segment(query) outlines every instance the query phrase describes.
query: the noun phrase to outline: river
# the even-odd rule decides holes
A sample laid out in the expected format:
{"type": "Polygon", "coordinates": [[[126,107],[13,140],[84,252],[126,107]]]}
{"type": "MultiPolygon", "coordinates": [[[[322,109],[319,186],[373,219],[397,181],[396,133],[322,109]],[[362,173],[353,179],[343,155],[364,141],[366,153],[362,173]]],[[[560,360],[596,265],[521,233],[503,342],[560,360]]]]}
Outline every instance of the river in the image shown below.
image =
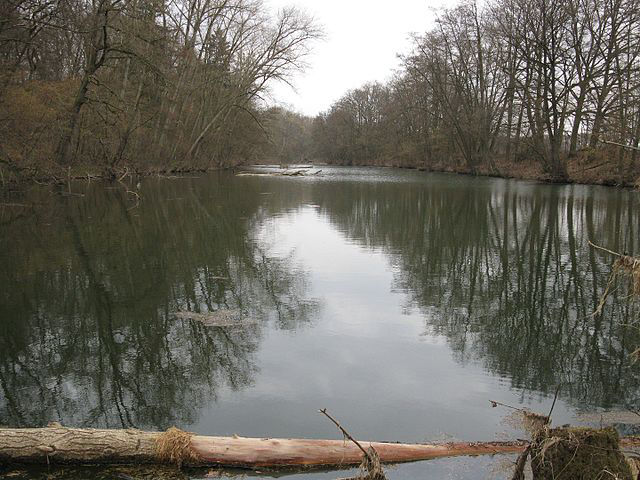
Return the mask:
{"type": "MultiPolygon", "coordinates": [[[[357,438],[408,442],[523,438],[507,418],[508,409],[491,407],[489,400],[548,413],[557,387],[561,386],[552,416],[555,424],[580,422],[580,413],[622,408],[639,399],[640,370],[628,357],[640,344],[638,304],[629,301],[623,284],[613,292],[601,317],[592,316],[609,276],[612,258],[589,247],[588,239],[617,251],[640,254],[640,204],[638,191],[593,186],[561,185],[378,168],[324,167],[321,175],[310,177],[236,176],[226,171],[193,178],[143,178],[139,186],[77,181],[62,193],[38,186],[0,205],[0,425],[41,427],[53,419],[69,426],[163,429],[173,425],[201,434],[270,437],[341,438],[333,425],[316,411],[326,407],[357,438]],[[235,326],[208,326],[189,314],[224,311],[240,320],[235,326]]],[[[481,457],[429,461],[390,468],[388,478],[508,478],[504,459],[481,457]]],[[[313,473],[291,476],[302,479],[332,479],[345,473],[313,473]]]]}

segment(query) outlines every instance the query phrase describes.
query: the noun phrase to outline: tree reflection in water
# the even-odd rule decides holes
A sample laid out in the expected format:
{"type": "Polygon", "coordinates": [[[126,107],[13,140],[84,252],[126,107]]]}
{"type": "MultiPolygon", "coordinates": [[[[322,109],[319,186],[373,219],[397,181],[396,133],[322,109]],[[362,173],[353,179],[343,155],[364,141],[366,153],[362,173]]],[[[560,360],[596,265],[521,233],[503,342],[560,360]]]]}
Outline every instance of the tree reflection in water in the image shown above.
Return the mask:
{"type": "MultiPolygon", "coordinates": [[[[515,388],[536,394],[553,392],[560,383],[564,399],[577,406],[606,407],[634,402],[640,385],[639,369],[633,368],[628,355],[640,344],[638,329],[629,325],[638,319],[638,305],[627,301],[623,288],[615,291],[602,317],[591,317],[609,275],[610,259],[589,248],[587,240],[632,254],[640,252],[638,200],[634,192],[582,186],[553,186],[442,175],[400,174],[391,182],[338,175],[334,182],[330,168],[327,177],[315,179],[237,177],[221,174],[198,179],[144,180],[140,207],[133,208],[123,189],[91,185],[83,198],[52,196],[41,190],[25,195],[24,203],[41,203],[36,208],[0,212],[0,424],[35,427],[55,418],[72,425],[158,427],[196,424],[199,410],[225,389],[242,389],[252,384],[258,371],[257,352],[267,328],[294,330],[318,317],[318,301],[310,298],[307,274],[292,253],[279,253],[266,233],[278,219],[308,202],[319,206],[316,213],[361,247],[384,252],[396,271],[393,288],[406,292],[407,308],[423,312],[426,335],[443,335],[460,363],[481,362],[492,375],[508,378],[515,388]],[[254,321],[235,328],[213,328],[174,316],[175,311],[211,312],[221,309],[237,310],[254,321]]],[[[317,251],[318,256],[332,262],[331,252],[317,251]]],[[[392,174],[378,172],[377,180],[392,174]]]]}
{"type": "Polygon", "coordinates": [[[104,185],[80,186],[86,194],[85,198],[67,197],[36,190],[25,199],[40,204],[27,214],[2,212],[0,286],[0,425],[37,426],[56,419],[70,425],[165,428],[173,424],[194,424],[199,406],[215,397],[220,388],[240,389],[250,385],[257,370],[255,355],[266,322],[273,321],[277,328],[294,328],[309,321],[318,302],[306,297],[305,275],[290,256],[273,255],[255,234],[269,217],[261,209],[260,192],[227,187],[215,176],[205,181],[146,181],[139,208],[132,209],[123,189],[104,189],[104,185]],[[175,311],[211,312],[220,309],[235,309],[252,322],[232,328],[207,327],[198,322],[175,318],[175,311]]]}
{"type": "Polygon", "coordinates": [[[563,397],[579,406],[618,406],[636,402],[640,384],[640,371],[632,366],[629,355],[640,343],[637,321],[640,317],[637,303],[629,301],[624,287],[616,290],[601,318],[592,316],[608,278],[612,260],[588,247],[589,239],[618,251],[640,252],[640,205],[634,192],[593,187],[536,185],[518,182],[463,179],[438,176],[424,183],[391,182],[352,184],[349,190],[339,183],[318,188],[319,202],[333,223],[350,238],[365,246],[385,251],[396,268],[395,288],[409,293],[409,308],[418,308],[424,313],[426,334],[444,335],[460,362],[480,361],[494,374],[510,378],[512,385],[525,391],[550,393],[561,383],[563,397]]]}

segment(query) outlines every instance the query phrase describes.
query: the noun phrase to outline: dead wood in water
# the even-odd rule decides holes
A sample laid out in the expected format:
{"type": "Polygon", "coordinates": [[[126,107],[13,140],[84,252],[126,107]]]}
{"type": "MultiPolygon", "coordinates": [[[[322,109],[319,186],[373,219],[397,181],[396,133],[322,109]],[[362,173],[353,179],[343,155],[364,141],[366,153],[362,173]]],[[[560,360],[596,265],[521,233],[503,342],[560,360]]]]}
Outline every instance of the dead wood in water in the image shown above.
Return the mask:
{"type": "MultiPolygon", "coordinates": [[[[185,443],[185,435],[179,435],[176,443],[167,447],[161,444],[168,439],[166,432],[146,432],[133,429],[119,430],[83,429],[53,426],[42,428],[14,429],[0,428],[0,464],[28,463],[33,464],[73,464],[77,465],[98,464],[181,464],[185,466],[220,466],[250,468],[330,467],[358,465],[362,462],[362,450],[354,444],[340,440],[284,439],[203,436],[187,433],[189,441],[185,443]]],[[[368,447],[373,447],[383,463],[394,463],[462,455],[477,455],[521,452],[526,447],[526,441],[505,442],[454,443],[438,444],[410,444],[375,442],[360,442],[368,447]]]]}
{"type": "Polygon", "coordinates": [[[606,288],[593,315],[600,315],[613,286],[618,276],[625,276],[629,278],[630,284],[631,296],[640,297],[640,258],[634,257],[616,252],[606,248],[597,245],[589,241],[589,244],[594,248],[605,252],[617,257],[613,265],[612,270],[606,288]]]}
{"type": "Polygon", "coordinates": [[[323,171],[320,169],[316,171],[311,171],[304,169],[298,169],[294,170],[288,170],[269,172],[253,172],[247,171],[238,173],[236,176],[258,176],[265,177],[263,176],[272,177],[277,176],[294,177],[316,175],[318,175],[323,171]]]}
{"type": "MultiPolygon", "coordinates": [[[[147,432],[133,429],[119,430],[69,428],[58,426],[22,429],[0,428],[0,464],[63,464],[86,465],[139,464],[170,464],[194,467],[217,466],[254,469],[261,468],[334,467],[360,465],[363,451],[354,444],[338,440],[249,438],[204,436],[183,432],[177,436],[174,432],[147,432]]],[[[358,442],[375,449],[382,463],[398,463],[453,456],[516,453],[522,452],[529,442],[519,440],[503,442],[468,442],[433,444],[408,444],[381,442],[358,442]]],[[[622,447],[640,446],[640,437],[627,437],[620,440],[622,447]]]]}
{"type": "Polygon", "coordinates": [[[253,325],[257,323],[256,319],[245,318],[239,310],[222,309],[211,312],[201,313],[187,311],[178,311],[173,314],[179,319],[186,320],[197,321],[208,327],[231,327],[249,325],[253,325]]]}
{"type": "Polygon", "coordinates": [[[514,473],[511,480],[525,480],[525,475],[524,471],[531,449],[531,445],[528,445],[523,452],[521,452],[516,461],[515,466],[514,473]]]}
{"type": "Polygon", "coordinates": [[[342,434],[357,446],[363,453],[363,459],[360,468],[360,475],[355,479],[360,480],[387,480],[381,465],[380,457],[373,446],[370,446],[366,451],[356,439],[352,437],[346,429],[334,418],[329,414],[325,408],[318,411],[335,424],[342,434]]]}

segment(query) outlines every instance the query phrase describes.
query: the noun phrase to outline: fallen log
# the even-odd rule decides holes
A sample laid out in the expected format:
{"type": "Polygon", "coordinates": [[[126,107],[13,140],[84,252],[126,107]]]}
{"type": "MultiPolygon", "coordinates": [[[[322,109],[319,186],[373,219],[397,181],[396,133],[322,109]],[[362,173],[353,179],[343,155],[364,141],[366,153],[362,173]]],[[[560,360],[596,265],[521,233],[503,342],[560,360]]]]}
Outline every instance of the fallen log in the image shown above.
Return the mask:
{"type": "Polygon", "coordinates": [[[296,170],[271,171],[265,172],[243,171],[236,174],[236,176],[248,176],[271,177],[276,177],[280,176],[289,177],[308,176],[313,175],[318,175],[323,171],[320,169],[314,172],[309,170],[300,169],[296,170]]]}
{"type": "MultiPolygon", "coordinates": [[[[120,430],[70,428],[58,426],[20,429],[0,428],[0,464],[72,464],[76,465],[115,464],[172,464],[194,467],[217,466],[246,468],[250,469],[265,468],[326,467],[357,465],[362,461],[362,452],[355,444],[341,440],[285,439],[201,436],[172,428],[164,432],[147,432],[134,429],[120,430]]],[[[521,440],[502,442],[466,442],[435,444],[410,444],[379,442],[360,442],[374,448],[384,463],[407,462],[452,456],[515,453],[523,451],[529,443],[521,440]]],[[[640,438],[626,438],[621,439],[621,445],[640,446],[640,438]]]]}

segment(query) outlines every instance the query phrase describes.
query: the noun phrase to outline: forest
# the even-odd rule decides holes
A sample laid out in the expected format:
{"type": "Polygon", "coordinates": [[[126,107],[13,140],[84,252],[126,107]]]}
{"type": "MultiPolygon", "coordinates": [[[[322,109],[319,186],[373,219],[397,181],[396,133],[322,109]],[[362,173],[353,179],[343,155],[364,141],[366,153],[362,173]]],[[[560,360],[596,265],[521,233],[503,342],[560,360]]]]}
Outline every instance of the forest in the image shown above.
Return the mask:
{"type": "Polygon", "coordinates": [[[263,107],[268,85],[275,80],[286,81],[292,73],[302,69],[312,41],[322,34],[311,18],[294,8],[285,8],[272,15],[260,0],[5,0],[0,7],[0,161],[3,177],[28,176],[86,175],[99,174],[113,177],[119,171],[179,171],[215,168],[255,160],[258,150],[270,147],[264,125],[274,113],[263,107]]]}
{"type": "Polygon", "coordinates": [[[310,16],[292,7],[271,15],[261,0],[6,0],[0,9],[0,166],[3,179],[17,177],[116,175],[131,170],[139,173],[193,171],[255,163],[305,163],[311,160],[342,165],[381,165],[544,180],[631,185],[640,177],[639,157],[640,129],[640,2],[636,0],[492,0],[481,5],[465,0],[453,8],[438,10],[433,29],[413,36],[412,50],[398,53],[402,64],[387,83],[371,82],[348,92],[313,119],[270,103],[269,88],[275,81],[291,82],[292,75],[302,71],[315,42],[323,38],[322,29],[310,16]]]}
{"type": "Polygon", "coordinates": [[[402,67],[387,84],[371,83],[346,93],[325,113],[313,120],[313,136],[319,156],[333,163],[392,165],[495,175],[620,184],[632,183],[640,174],[638,166],[640,131],[640,23],[640,3],[635,0],[490,0],[481,7],[473,2],[461,2],[457,7],[439,12],[434,29],[414,37],[412,52],[401,56],[402,67]]]}

